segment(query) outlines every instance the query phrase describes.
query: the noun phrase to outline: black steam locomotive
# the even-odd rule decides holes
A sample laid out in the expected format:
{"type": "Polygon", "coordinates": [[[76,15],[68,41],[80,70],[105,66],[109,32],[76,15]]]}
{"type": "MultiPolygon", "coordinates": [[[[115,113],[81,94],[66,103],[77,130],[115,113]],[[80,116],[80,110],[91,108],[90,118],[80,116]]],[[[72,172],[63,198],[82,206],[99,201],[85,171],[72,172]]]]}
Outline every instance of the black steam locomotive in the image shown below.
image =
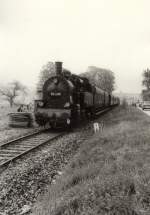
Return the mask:
{"type": "Polygon", "coordinates": [[[53,128],[62,126],[66,126],[70,127],[75,122],[80,119],[87,117],[91,117],[95,115],[99,111],[110,106],[119,104],[119,99],[90,84],[88,78],[82,77],[72,74],[68,71],[62,71],[62,62],[55,62],[56,71],[56,75],[48,79],[44,84],[42,90],[38,92],[41,96],[41,98],[35,101],[35,119],[37,123],[41,126],[48,124],[53,128]]]}

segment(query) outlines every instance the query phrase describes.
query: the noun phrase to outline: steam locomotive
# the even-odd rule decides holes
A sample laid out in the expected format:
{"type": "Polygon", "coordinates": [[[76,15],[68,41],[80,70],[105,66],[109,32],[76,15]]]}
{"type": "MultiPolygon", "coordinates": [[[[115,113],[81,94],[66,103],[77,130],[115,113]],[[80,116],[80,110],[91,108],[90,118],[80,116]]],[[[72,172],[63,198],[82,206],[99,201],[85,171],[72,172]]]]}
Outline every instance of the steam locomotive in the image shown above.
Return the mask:
{"type": "Polygon", "coordinates": [[[62,66],[62,62],[55,62],[56,75],[51,77],[47,80],[45,82],[42,90],[38,91],[39,98],[35,100],[35,119],[39,126],[44,126],[48,123],[52,128],[68,126],[69,127],[75,123],[79,119],[83,119],[86,117],[93,117],[99,111],[105,108],[119,104],[119,99],[90,84],[88,79],[71,73],[68,71],[63,71],[62,66]]]}

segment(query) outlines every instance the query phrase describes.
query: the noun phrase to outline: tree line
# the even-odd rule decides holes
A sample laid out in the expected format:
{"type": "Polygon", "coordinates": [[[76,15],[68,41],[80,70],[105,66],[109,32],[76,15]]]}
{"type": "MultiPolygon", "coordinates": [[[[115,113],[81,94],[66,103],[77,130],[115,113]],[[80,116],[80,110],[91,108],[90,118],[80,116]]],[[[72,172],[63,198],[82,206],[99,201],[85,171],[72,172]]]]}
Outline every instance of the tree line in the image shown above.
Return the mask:
{"type": "MultiPolygon", "coordinates": [[[[114,91],[115,87],[115,78],[114,74],[111,70],[99,68],[94,66],[89,66],[85,72],[78,75],[84,77],[88,78],[88,79],[91,84],[96,86],[109,93],[110,94],[114,91]]],[[[37,90],[41,90],[45,81],[50,77],[54,75],[56,75],[55,70],[55,64],[52,62],[48,62],[47,64],[43,66],[40,72],[39,77],[39,81],[37,85],[37,90]]],[[[62,69],[65,71],[70,71],[65,68],[62,69]]]]}
{"type": "Polygon", "coordinates": [[[107,92],[110,94],[114,91],[115,87],[115,78],[114,74],[111,70],[99,68],[94,66],[90,66],[88,67],[86,72],[81,74],[81,76],[88,78],[88,79],[90,82],[90,83],[107,92]]]}
{"type": "MultiPolygon", "coordinates": [[[[110,70],[100,68],[93,66],[89,66],[86,71],[86,72],[79,74],[80,76],[88,78],[88,79],[91,84],[96,86],[109,93],[110,94],[112,93],[115,88],[115,78],[114,73],[110,70]]],[[[23,97],[25,98],[28,94],[29,92],[27,87],[20,82],[18,81],[13,81],[5,85],[0,87],[0,93],[1,99],[2,99],[8,102],[10,106],[11,107],[17,104],[17,99],[19,99],[19,97],[23,97]]],[[[47,79],[54,75],[56,75],[55,70],[55,64],[52,62],[48,62],[42,67],[40,72],[39,75],[38,82],[36,87],[37,89],[37,93],[40,89],[41,92],[44,83],[47,79]]],[[[70,71],[65,68],[62,69],[65,71],[70,71]]]]}

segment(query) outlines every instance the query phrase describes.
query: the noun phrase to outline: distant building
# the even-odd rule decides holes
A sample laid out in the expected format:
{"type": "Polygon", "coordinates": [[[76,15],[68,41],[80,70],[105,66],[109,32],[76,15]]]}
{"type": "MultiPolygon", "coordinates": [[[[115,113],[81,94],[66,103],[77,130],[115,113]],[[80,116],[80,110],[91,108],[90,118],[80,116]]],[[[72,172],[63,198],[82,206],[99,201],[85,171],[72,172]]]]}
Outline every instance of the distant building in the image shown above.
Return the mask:
{"type": "Polygon", "coordinates": [[[124,99],[125,99],[129,105],[130,105],[134,103],[140,102],[142,99],[141,94],[137,94],[127,93],[119,92],[121,93],[115,93],[116,96],[120,98],[120,102],[121,104],[124,99]]]}

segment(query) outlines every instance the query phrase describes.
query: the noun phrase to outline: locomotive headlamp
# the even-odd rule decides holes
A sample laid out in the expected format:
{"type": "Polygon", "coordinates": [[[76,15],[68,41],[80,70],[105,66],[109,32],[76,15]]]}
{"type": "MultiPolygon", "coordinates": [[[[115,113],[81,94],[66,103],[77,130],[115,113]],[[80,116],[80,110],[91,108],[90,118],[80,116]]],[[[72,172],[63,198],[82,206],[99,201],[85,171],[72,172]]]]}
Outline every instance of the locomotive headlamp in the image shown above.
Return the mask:
{"type": "Polygon", "coordinates": [[[69,125],[71,122],[69,118],[67,118],[67,124],[69,125]]]}
{"type": "Polygon", "coordinates": [[[39,101],[38,104],[39,107],[43,107],[44,104],[43,101],[39,101]]]}

